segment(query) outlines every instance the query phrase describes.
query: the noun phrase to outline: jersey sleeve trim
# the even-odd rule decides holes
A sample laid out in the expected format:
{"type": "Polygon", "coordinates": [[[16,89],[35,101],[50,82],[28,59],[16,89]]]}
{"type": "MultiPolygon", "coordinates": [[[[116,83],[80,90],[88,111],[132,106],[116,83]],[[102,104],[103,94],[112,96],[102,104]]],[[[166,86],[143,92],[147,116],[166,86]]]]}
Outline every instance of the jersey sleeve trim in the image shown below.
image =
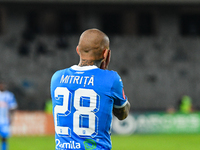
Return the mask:
{"type": "Polygon", "coordinates": [[[128,99],[124,104],[120,106],[116,105],[113,105],[114,108],[122,108],[128,103],[128,99]]]}

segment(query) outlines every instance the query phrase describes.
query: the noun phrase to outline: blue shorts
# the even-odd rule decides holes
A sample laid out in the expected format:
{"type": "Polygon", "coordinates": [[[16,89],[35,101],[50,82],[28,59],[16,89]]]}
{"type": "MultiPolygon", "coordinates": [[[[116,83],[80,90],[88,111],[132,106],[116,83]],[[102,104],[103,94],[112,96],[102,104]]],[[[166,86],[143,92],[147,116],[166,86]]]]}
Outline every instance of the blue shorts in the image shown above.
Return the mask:
{"type": "Polygon", "coordinates": [[[8,138],[10,135],[10,126],[6,124],[7,125],[3,124],[5,125],[0,125],[0,137],[4,138],[8,138]]]}

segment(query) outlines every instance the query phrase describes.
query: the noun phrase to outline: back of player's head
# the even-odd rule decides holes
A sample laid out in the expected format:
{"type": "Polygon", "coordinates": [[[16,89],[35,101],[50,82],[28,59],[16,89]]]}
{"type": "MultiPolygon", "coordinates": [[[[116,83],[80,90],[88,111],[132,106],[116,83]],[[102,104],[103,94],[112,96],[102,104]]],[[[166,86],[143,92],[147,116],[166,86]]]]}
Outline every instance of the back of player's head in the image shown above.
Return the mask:
{"type": "Polygon", "coordinates": [[[101,31],[97,29],[88,29],[81,34],[78,45],[78,49],[80,53],[81,56],[86,57],[92,57],[96,60],[103,56],[102,55],[103,50],[108,49],[109,49],[109,39],[107,35],[101,31]]]}

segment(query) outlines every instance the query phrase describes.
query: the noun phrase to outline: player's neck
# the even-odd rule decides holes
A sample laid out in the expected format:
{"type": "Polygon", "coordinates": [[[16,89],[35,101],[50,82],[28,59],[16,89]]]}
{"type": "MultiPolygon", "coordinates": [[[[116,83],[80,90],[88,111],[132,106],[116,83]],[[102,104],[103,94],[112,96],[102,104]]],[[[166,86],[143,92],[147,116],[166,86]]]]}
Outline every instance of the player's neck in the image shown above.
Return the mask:
{"type": "Polygon", "coordinates": [[[78,65],[79,66],[90,66],[94,65],[98,67],[100,67],[101,61],[99,60],[93,60],[81,59],[78,65]]]}

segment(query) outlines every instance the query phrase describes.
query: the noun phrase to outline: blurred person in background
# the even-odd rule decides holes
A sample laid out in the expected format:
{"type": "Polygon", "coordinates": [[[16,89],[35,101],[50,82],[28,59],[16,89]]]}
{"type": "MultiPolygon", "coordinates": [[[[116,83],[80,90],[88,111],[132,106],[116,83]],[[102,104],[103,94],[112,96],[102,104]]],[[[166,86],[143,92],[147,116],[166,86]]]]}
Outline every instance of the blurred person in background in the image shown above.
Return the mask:
{"type": "Polygon", "coordinates": [[[9,138],[10,134],[10,127],[12,120],[14,111],[17,109],[17,105],[15,97],[13,93],[7,90],[6,89],[6,83],[2,80],[0,78],[0,130],[1,144],[1,150],[7,150],[8,148],[8,144],[7,139],[9,138]]]}
{"type": "Polygon", "coordinates": [[[179,105],[178,103],[179,107],[179,111],[183,113],[191,113],[193,111],[192,106],[192,98],[191,97],[187,95],[183,95],[179,101],[179,105]]]}
{"type": "Polygon", "coordinates": [[[52,107],[53,109],[52,102],[52,98],[51,100],[50,98],[46,100],[44,110],[46,114],[52,114],[52,107]]]}
{"type": "Polygon", "coordinates": [[[107,70],[110,60],[111,52],[109,49],[109,39],[105,33],[97,29],[89,29],[81,34],[78,45],[76,49],[80,59],[79,65],[73,65],[72,67],[57,71],[52,77],[51,82],[51,93],[53,104],[53,109],[55,128],[55,132],[56,150],[80,149],[83,150],[95,149],[102,150],[109,150],[112,148],[110,135],[112,116],[112,112],[119,120],[123,120],[129,115],[130,105],[124,93],[122,80],[121,79],[117,72],[107,70]]]}

